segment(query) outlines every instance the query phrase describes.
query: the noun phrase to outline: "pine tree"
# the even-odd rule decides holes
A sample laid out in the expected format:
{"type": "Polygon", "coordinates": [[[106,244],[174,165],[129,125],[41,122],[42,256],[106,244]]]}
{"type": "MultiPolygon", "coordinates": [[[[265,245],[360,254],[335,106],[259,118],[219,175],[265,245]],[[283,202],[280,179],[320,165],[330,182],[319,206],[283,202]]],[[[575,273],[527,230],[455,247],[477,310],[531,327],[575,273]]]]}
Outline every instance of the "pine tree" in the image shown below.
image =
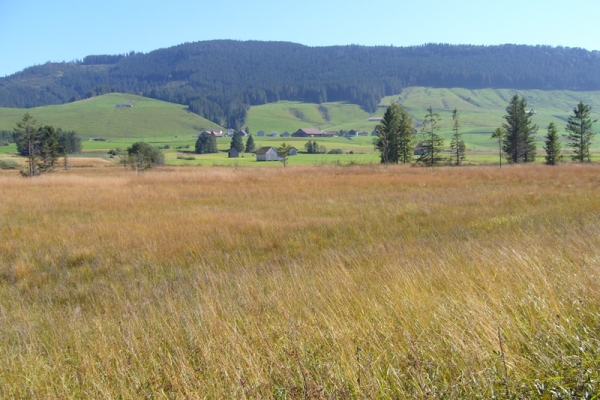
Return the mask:
{"type": "Polygon", "coordinates": [[[46,126],[39,128],[39,169],[43,172],[51,172],[54,168],[59,156],[59,145],[57,133],[52,126],[46,126]]]}
{"type": "Polygon", "coordinates": [[[572,161],[586,162],[591,162],[590,151],[591,142],[595,134],[591,129],[593,123],[597,122],[597,120],[592,121],[590,117],[591,111],[591,107],[581,102],[580,102],[573,111],[573,115],[569,117],[566,129],[568,133],[567,137],[569,141],[567,145],[573,149],[572,161]]]}
{"type": "Polygon", "coordinates": [[[252,135],[249,135],[247,141],[246,140],[245,152],[248,153],[254,152],[256,150],[256,146],[253,138],[252,135]]]}
{"type": "Polygon", "coordinates": [[[415,134],[415,130],[413,126],[413,119],[405,109],[400,106],[400,112],[398,120],[398,158],[401,163],[409,163],[412,161],[414,150],[415,134]]]}
{"type": "Polygon", "coordinates": [[[280,147],[276,150],[279,156],[279,161],[281,161],[282,162],[284,167],[287,165],[290,148],[286,143],[282,143],[280,147]]]}
{"type": "Polygon", "coordinates": [[[444,147],[444,139],[435,132],[440,129],[439,124],[440,119],[439,114],[433,112],[431,105],[427,111],[428,111],[424,118],[422,136],[422,144],[425,150],[423,154],[416,160],[423,163],[428,166],[433,166],[439,164],[442,160],[441,154],[444,147]]]}
{"type": "Polygon", "coordinates": [[[555,124],[552,121],[547,128],[547,134],[545,142],[544,150],[546,151],[546,155],[545,159],[547,165],[557,165],[562,159],[561,150],[561,146],[559,142],[559,138],[558,131],[555,124]]]}
{"type": "Polygon", "coordinates": [[[14,132],[15,139],[19,153],[28,157],[28,171],[23,173],[23,175],[31,177],[35,176],[39,174],[38,166],[39,154],[39,147],[40,139],[39,130],[37,126],[37,122],[28,112],[23,116],[22,120],[17,123],[14,132]]]}
{"type": "Polygon", "coordinates": [[[465,151],[466,147],[464,142],[462,139],[462,135],[459,131],[460,127],[459,113],[455,107],[452,114],[453,126],[453,132],[452,139],[450,145],[453,154],[452,159],[456,166],[460,166],[462,161],[465,159],[465,151]]]}
{"type": "Polygon", "coordinates": [[[525,98],[521,98],[515,94],[510,101],[506,109],[507,113],[504,117],[506,122],[502,126],[506,134],[503,145],[503,149],[508,161],[514,163],[535,161],[536,150],[535,139],[532,133],[538,130],[538,126],[532,123],[533,110],[527,110],[527,102],[525,98]]]}
{"type": "Polygon", "coordinates": [[[238,152],[240,152],[244,151],[244,144],[242,138],[242,136],[240,132],[235,132],[232,138],[230,146],[231,149],[235,148],[238,152]]]}
{"type": "Polygon", "coordinates": [[[497,128],[493,133],[491,137],[498,140],[499,158],[500,169],[502,166],[502,146],[504,142],[506,135],[503,129],[501,128],[497,128]]]}
{"type": "Polygon", "coordinates": [[[214,133],[211,133],[209,140],[209,153],[218,153],[217,141],[216,137],[214,133]]]}
{"type": "Polygon", "coordinates": [[[399,137],[398,130],[400,114],[400,105],[393,103],[387,109],[380,124],[376,126],[377,133],[377,137],[374,141],[374,146],[380,153],[380,162],[383,164],[394,163],[398,164],[399,148],[399,137]]]}
{"type": "Polygon", "coordinates": [[[307,154],[313,154],[313,148],[312,141],[308,141],[305,145],[304,147],[305,147],[307,154]]]}
{"type": "Polygon", "coordinates": [[[195,145],[195,150],[196,154],[204,154],[208,153],[208,135],[204,133],[199,134],[199,135],[195,145]]]}

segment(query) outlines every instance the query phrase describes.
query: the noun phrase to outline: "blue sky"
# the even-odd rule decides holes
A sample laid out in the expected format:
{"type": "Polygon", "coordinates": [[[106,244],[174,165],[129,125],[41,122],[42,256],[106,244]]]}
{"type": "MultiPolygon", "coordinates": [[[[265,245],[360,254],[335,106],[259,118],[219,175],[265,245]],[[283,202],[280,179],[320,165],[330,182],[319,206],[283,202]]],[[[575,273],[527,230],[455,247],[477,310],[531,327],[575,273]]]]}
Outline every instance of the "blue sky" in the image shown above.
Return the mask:
{"type": "Polygon", "coordinates": [[[299,1],[273,0],[198,0],[147,1],[129,0],[78,1],[70,0],[0,0],[0,76],[8,75],[32,65],[52,61],[69,61],[93,54],[121,54],[132,50],[146,52],[187,42],[216,39],[289,41],[314,46],[354,44],[407,46],[433,42],[459,44],[500,44],[504,43],[558,45],[600,50],[600,36],[596,28],[600,13],[600,0],[565,1],[465,0],[454,2],[439,0],[420,1],[388,0],[371,1],[355,0],[303,0],[299,1]]]}

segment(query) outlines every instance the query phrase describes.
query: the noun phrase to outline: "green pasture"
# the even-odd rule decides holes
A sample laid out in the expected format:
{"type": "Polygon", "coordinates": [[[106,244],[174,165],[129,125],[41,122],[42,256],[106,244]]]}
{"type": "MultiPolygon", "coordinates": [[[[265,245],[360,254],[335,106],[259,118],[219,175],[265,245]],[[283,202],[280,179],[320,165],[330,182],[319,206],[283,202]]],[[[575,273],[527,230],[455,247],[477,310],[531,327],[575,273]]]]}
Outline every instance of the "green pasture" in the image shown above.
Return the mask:
{"type": "Polygon", "coordinates": [[[159,136],[191,136],[203,129],[218,129],[217,125],[193,113],[187,111],[185,106],[133,95],[113,93],[67,104],[38,107],[30,109],[6,108],[0,108],[0,130],[12,130],[27,111],[41,124],[59,127],[65,130],[76,130],[84,139],[92,137],[138,139],[159,136]],[[114,106],[119,103],[133,103],[133,108],[118,108],[114,106]]]}
{"type": "Polygon", "coordinates": [[[369,114],[357,105],[342,103],[323,103],[320,112],[318,104],[284,101],[251,107],[249,111],[246,124],[254,135],[261,130],[269,134],[275,130],[281,134],[285,131],[293,133],[302,128],[317,128],[321,130],[339,130],[343,126],[350,123],[352,127],[348,129],[359,129],[357,123],[370,128],[369,132],[373,130],[375,123],[368,123],[369,114]]]}
{"type": "MultiPolygon", "coordinates": [[[[369,114],[356,105],[343,103],[325,103],[321,105],[287,101],[251,107],[246,122],[253,134],[257,147],[266,146],[278,147],[284,142],[297,148],[302,154],[290,158],[290,164],[355,163],[378,162],[378,155],[372,147],[373,136],[347,138],[341,137],[314,139],[329,150],[342,149],[343,155],[313,155],[303,154],[306,138],[257,137],[256,133],[261,129],[269,135],[272,131],[293,133],[301,128],[314,127],[324,130],[354,129],[370,133],[378,123],[368,120],[372,116],[381,117],[390,103],[396,102],[406,108],[415,120],[418,130],[429,105],[441,116],[441,133],[449,150],[452,131],[451,113],[454,108],[459,109],[463,137],[467,147],[467,160],[473,163],[497,161],[497,143],[490,137],[493,130],[502,124],[508,102],[515,93],[527,98],[530,106],[536,113],[533,119],[539,126],[537,137],[539,159],[542,160],[544,138],[548,124],[553,121],[562,132],[567,119],[578,101],[591,105],[594,119],[600,119],[600,92],[546,91],[519,91],[500,89],[471,90],[458,88],[440,89],[415,87],[405,89],[402,94],[383,98],[375,114],[369,114]]],[[[193,155],[197,132],[204,129],[218,129],[217,125],[187,111],[184,106],[127,94],[108,94],[64,105],[22,109],[0,108],[0,130],[11,130],[27,111],[41,123],[79,132],[83,138],[84,156],[106,156],[110,149],[125,149],[137,141],[145,141],[155,146],[164,147],[168,144],[171,148],[164,151],[168,165],[276,165],[280,163],[255,162],[255,155],[247,154],[237,159],[227,159],[227,152],[231,138],[218,138],[219,154],[193,155]],[[132,103],[134,108],[115,108],[116,103],[132,103]],[[107,141],[90,141],[86,139],[102,136],[107,141]],[[183,160],[176,157],[194,156],[195,160],[183,160]]],[[[0,147],[0,157],[15,157],[15,144],[0,147]]],[[[594,140],[593,148],[597,154],[600,149],[600,136],[594,140]]],[[[568,149],[563,145],[566,154],[568,149]]]]}

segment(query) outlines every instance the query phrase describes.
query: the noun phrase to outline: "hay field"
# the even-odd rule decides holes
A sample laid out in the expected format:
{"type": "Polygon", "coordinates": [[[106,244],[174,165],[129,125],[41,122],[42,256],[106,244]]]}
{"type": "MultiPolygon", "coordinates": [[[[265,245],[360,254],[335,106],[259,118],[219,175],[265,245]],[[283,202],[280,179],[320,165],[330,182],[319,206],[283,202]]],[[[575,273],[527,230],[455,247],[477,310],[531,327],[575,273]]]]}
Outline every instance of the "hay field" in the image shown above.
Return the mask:
{"type": "Polygon", "coordinates": [[[571,164],[553,168],[542,165],[430,169],[395,166],[252,168],[168,167],[140,175],[115,167],[79,168],[31,179],[19,178],[14,171],[0,171],[0,398],[280,398],[590,398],[600,392],[600,166],[571,164]]]}

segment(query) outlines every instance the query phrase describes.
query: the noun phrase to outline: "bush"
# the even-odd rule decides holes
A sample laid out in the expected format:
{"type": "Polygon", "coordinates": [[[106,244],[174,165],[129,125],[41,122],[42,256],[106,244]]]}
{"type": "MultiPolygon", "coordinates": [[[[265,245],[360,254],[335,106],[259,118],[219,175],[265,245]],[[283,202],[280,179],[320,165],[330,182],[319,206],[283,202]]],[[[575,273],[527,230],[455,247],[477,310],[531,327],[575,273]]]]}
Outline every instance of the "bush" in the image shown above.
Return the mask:
{"type": "Polygon", "coordinates": [[[156,165],[161,165],[165,163],[164,156],[159,149],[145,142],[137,142],[127,149],[128,157],[128,163],[131,164],[134,169],[139,170],[149,169],[156,165]]]}
{"type": "Polygon", "coordinates": [[[328,150],[327,154],[343,154],[343,151],[340,149],[333,149],[329,151],[328,150]]]}
{"type": "Polygon", "coordinates": [[[184,160],[194,160],[197,159],[193,156],[177,156],[177,159],[184,160]]]}
{"type": "Polygon", "coordinates": [[[9,144],[9,142],[5,140],[0,140],[0,146],[8,146],[9,144]]]}
{"type": "Polygon", "coordinates": [[[13,160],[0,160],[0,169],[18,169],[20,168],[20,164],[17,162],[13,160]]]}

